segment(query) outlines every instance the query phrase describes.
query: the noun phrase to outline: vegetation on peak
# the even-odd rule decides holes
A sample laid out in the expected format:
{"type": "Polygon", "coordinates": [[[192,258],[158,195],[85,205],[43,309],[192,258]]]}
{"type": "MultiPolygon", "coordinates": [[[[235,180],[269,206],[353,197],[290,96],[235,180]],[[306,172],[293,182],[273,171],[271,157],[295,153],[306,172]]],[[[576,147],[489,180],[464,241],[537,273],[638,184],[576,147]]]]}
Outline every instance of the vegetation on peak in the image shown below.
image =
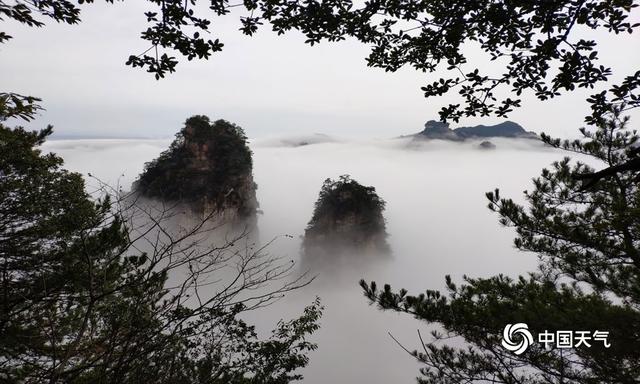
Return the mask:
{"type": "Polygon", "coordinates": [[[203,115],[196,115],[187,119],[183,128],[176,135],[168,150],[164,151],[158,158],[146,164],[135,188],[145,196],[171,201],[202,202],[212,203],[218,208],[231,201],[237,206],[243,206],[246,201],[239,193],[249,190],[255,191],[255,185],[252,180],[252,153],[247,144],[247,138],[242,128],[225,120],[217,120],[212,123],[208,117],[203,115]]]}
{"type": "Polygon", "coordinates": [[[305,243],[319,237],[338,235],[354,242],[367,241],[375,236],[384,241],[386,237],[386,227],[385,220],[382,214],[385,208],[385,201],[377,195],[374,187],[361,185],[347,175],[342,175],[336,180],[328,178],[324,182],[315,205],[313,215],[305,231],[305,243]]]}
{"type": "MultiPolygon", "coordinates": [[[[185,120],[185,127],[176,135],[186,140],[198,143],[205,143],[221,139],[225,136],[230,139],[240,140],[250,154],[250,149],[246,146],[247,138],[243,129],[239,126],[220,118],[212,123],[207,115],[195,115],[185,120]]],[[[249,158],[249,165],[251,165],[251,159],[249,158]]]]}

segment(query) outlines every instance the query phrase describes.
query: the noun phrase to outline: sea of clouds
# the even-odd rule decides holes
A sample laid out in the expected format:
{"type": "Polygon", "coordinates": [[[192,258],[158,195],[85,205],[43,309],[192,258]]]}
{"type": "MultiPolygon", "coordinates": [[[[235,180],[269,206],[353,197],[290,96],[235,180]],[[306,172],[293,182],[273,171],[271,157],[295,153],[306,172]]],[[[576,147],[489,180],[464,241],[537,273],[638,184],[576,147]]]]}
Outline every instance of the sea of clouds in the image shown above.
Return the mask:
{"type": "MultiPolygon", "coordinates": [[[[418,373],[418,364],[390,337],[389,332],[410,350],[420,348],[416,330],[425,333],[434,328],[407,315],[383,312],[367,303],[357,282],[362,278],[407,289],[411,293],[444,288],[444,276],[448,274],[457,282],[465,275],[473,277],[488,277],[499,273],[514,276],[536,270],[536,255],[519,252],[512,245],[514,230],[499,226],[496,215],[487,209],[485,193],[499,187],[502,195],[523,202],[523,191],[532,188],[532,180],[545,167],[567,155],[533,140],[492,140],[498,147],[494,150],[479,150],[476,142],[457,143],[434,141],[411,145],[409,138],[377,140],[350,140],[316,135],[308,137],[272,138],[252,141],[255,180],[258,185],[257,195],[262,213],[259,217],[260,236],[263,242],[276,238],[268,252],[298,262],[300,239],[310,218],[324,179],[347,174],[362,184],[373,186],[387,204],[385,214],[393,257],[391,261],[372,264],[367,267],[336,272],[310,271],[318,277],[308,286],[293,293],[271,306],[247,315],[247,319],[256,324],[261,333],[271,329],[278,320],[295,317],[317,294],[326,308],[321,328],[314,337],[320,347],[310,355],[311,362],[303,372],[306,383],[413,383],[418,373]]],[[[89,190],[98,186],[97,180],[127,190],[148,161],[167,148],[171,140],[143,140],[111,139],[107,140],[53,140],[45,143],[43,150],[57,153],[64,159],[66,168],[86,175],[89,190]]]]}

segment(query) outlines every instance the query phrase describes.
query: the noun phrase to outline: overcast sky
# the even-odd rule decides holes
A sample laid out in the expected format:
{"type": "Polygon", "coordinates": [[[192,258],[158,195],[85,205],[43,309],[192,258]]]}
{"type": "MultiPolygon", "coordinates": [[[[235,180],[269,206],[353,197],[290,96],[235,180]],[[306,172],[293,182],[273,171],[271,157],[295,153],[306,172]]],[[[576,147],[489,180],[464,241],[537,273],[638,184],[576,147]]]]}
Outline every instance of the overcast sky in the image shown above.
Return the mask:
{"type": "MultiPolygon", "coordinates": [[[[137,36],[146,24],[143,12],[151,9],[147,2],[126,2],[113,5],[97,4],[83,8],[82,23],[72,26],[52,23],[41,29],[32,29],[4,22],[3,29],[15,38],[0,47],[0,82],[3,90],[38,96],[44,99],[45,113],[30,127],[38,128],[48,123],[54,124],[57,134],[120,137],[169,137],[179,130],[186,118],[194,114],[205,114],[214,119],[223,118],[241,125],[251,138],[288,134],[324,133],[345,136],[391,137],[421,130],[425,121],[437,118],[437,111],[448,102],[457,100],[454,95],[426,100],[419,87],[437,78],[437,74],[422,74],[407,68],[395,73],[389,73],[366,66],[367,47],[357,42],[326,43],[312,47],[304,44],[304,38],[295,32],[279,37],[266,28],[250,39],[238,31],[240,11],[214,20],[214,33],[226,47],[207,61],[180,62],[177,72],[158,82],[149,73],[123,65],[129,55],[141,53],[149,46],[137,36]]],[[[575,136],[589,110],[584,98],[594,91],[581,91],[546,102],[525,98],[524,106],[509,117],[529,130],[567,137],[575,136]]],[[[640,67],[638,36],[612,36],[605,33],[600,49],[603,64],[614,68],[617,78],[633,73],[640,67]]],[[[498,123],[501,118],[465,119],[453,126],[498,123]]],[[[639,126],[640,115],[634,112],[633,126],[639,126]]],[[[633,18],[639,20],[637,11],[633,18]]]]}

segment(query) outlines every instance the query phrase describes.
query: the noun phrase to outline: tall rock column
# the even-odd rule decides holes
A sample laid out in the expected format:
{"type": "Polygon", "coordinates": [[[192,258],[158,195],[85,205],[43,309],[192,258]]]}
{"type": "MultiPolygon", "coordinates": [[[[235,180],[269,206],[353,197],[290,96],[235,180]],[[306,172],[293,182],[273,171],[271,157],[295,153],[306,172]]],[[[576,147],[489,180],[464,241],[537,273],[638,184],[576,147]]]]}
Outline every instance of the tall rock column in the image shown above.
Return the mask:
{"type": "Polygon", "coordinates": [[[184,204],[196,218],[211,217],[236,227],[240,225],[255,228],[258,203],[256,197],[257,186],[253,180],[252,169],[252,153],[247,144],[247,139],[242,128],[224,120],[218,120],[212,123],[207,116],[198,115],[189,118],[168,149],[156,159],[148,163],[133,188],[142,196],[164,202],[184,204]]]}
{"type": "Polygon", "coordinates": [[[305,231],[302,247],[302,260],[305,265],[321,266],[372,260],[372,258],[388,255],[390,250],[387,240],[386,224],[383,215],[385,203],[377,194],[374,187],[364,186],[345,175],[336,180],[329,179],[325,180],[316,203],[313,215],[305,231]]]}

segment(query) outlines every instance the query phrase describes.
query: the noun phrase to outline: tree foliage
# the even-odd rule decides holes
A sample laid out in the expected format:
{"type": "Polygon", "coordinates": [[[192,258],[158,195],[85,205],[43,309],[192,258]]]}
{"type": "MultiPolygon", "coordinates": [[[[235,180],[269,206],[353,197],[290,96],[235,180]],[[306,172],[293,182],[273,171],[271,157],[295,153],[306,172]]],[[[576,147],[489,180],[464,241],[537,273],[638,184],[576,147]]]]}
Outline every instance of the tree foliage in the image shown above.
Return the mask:
{"type": "Polygon", "coordinates": [[[307,353],[317,348],[307,337],[317,330],[322,308],[316,299],[298,319],[279,323],[269,338],[260,338],[254,327],[241,319],[242,312],[263,307],[291,290],[306,284],[305,277],[288,278],[292,267],[265,253],[263,248],[242,253],[233,249],[234,238],[223,244],[200,244],[202,222],[182,233],[169,235],[164,214],[146,218],[145,226],[135,226],[126,213],[133,209],[129,199],[114,200],[109,193],[97,200],[86,193],[82,176],[63,170],[61,159],[53,154],[42,154],[38,148],[51,132],[51,127],[39,133],[28,132],[20,128],[10,129],[0,125],[0,381],[11,383],[95,383],[149,382],[160,383],[287,383],[301,377],[298,369],[308,364],[307,353]],[[228,279],[217,285],[223,272],[228,279]]]}
{"type": "MultiPolygon", "coordinates": [[[[279,35],[295,29],[304,34],[309,44],[354,38],[372,47],[366,63],[370,66],[394,72],[405,66],[430,73],[442,68],[448,70],[449,76],[438,79],[421,87],[426,97],[438,96],[456,90],[463,102],[442,107],[440,117],[456,121],[463,116],[505,115],[521,105],[521,95],[528,93],[543,101],[578,88],[593,89],[596,85],[606,83],[613,73],[612,67],[600,63],[597,41],[582,37],[581,30],[605,31],[612,34],[632,33],[640,24],[634,24],[628,16],[638,4],[632,0],[556,0],[468,1],[464,0],[410,1],[403,2],[375,0],[359,3],[349,0],[333,0],[294,2],[283,0],[247,0],[234,4],[224,0],[197,1],[147,0],[151,10],[145,13],[149,25],[140,37],[151,45],[147,50],[129,57],[127,65],[146,69],[158,79],[175,70],[178,63],[177,55],[191,59],[206,59],[223,48],[223,42],[210,36],[215,18],[237,11],[241,13],[239,27],[244,34],[253,35],[265,23],[279,35]],[[470,61],[461,49],[468,46],[478,46],[500,71],[496,74],[482,71],[470,61]],[[210,14],[200,8],[201,3],[208,6],[210,14]]],[[[0,18],[12,19],[29,26],[41,27],[47,19],[73,24],[80,21],[80,6],[93,0],[67,1],[46,0],[34,2],[17,0],[12,2],[0,1],[0,18]]],[[[640,72],[625,74],[623,81],[607,90],[593,94],[588,100],[593,111],[586,121],[593,124],[613,105],[625,105],[629,108],[637,107],[640,101],[637,89],[640,82],[640,72]]],[[[0,31],[0,43],[12,37],[0,31]]]]}
{"type": "Polygon", "coordinates": [[[37,112],[43,109],[38,103],[42,100],[38,98],[30,96],[26,96],[14,93],[0,92],[0,121],[4,121],[10,118],[19,118],[23,120],[29,121],[34,119],[37,112]]]}
{"type": "MultiPolygon", "coordinates": [[[[539,254],[539,271],[515,280],[501,275],[489,278],[465,278],[463,285],[457,285],[447,276],[447,292],[429,290],[415,297],[404,290],[395,293],[388,284],[380,290],[375,283],[360,282],[367,297],[384,309],[409,313],[426,322],[440,324],[444,331],[434,333],[434,340],[423,342],[423,351],[411,353],[424,364],[420,381],[427,383],[492,382],[507,383],[632,383],[640,381],[640,191],[638,187],[639,170],[633,170],[615,174],[585,189],[578,176],[594,171],[586,163],[565,158],[546,170],[535,180],[533,191],[525,193],[526,206],[501,197],[498,189],[487,194],[490,208],[498,214],[502,225],[514,227],[517,234],[514,244],[517,249],[539,254]],[[535,343],[521,355],[516,355],[500,346],[503,327],[515,323],[526,323],[536,334],[548,330],[597,330],[609,332],[610,349],[599,343],[566,349],[559,348],[547,349],[535,343]],[[457,337],[466,341],[467,348],[453,347],[444,340],[457,337]]],[[[565,141],[543,138],[548,144],[575,152],[611,167],[627,163],[634,155],[639,135],[625,128],[627,120],[617,110],[595,130],[582,129],[583,140],[565,141]]]]}

